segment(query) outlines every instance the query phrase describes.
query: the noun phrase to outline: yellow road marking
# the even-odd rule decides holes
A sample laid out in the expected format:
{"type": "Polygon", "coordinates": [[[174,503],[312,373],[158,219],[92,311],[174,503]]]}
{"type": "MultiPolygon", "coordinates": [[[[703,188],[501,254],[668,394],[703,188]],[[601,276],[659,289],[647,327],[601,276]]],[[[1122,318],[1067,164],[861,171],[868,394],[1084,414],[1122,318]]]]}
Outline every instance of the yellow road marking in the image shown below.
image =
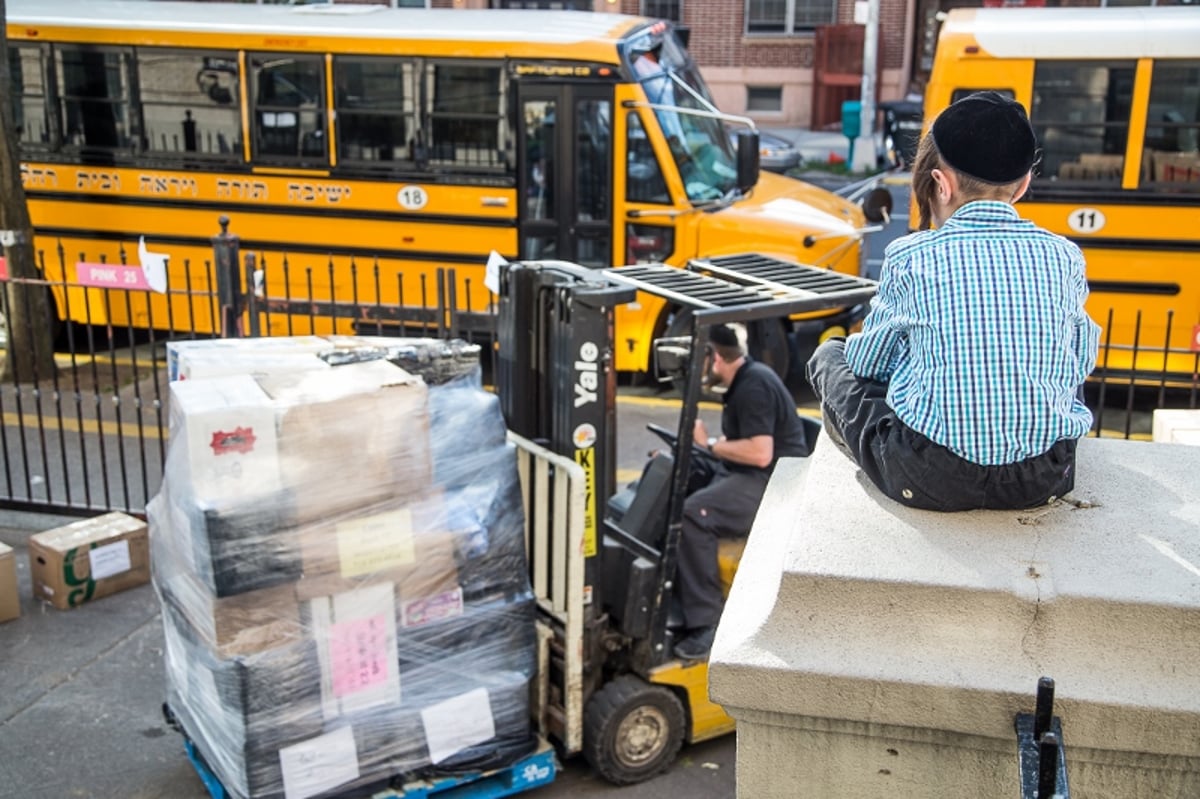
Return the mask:
{"type": "MultiPolygon", "coordinates": [[[[123,422],[118,425],[115,421],[105,420],[102,425],[94,419],[84,419],[81,425],[78,418],[64,414],[60,425],[57,415],[43,415],[41,429],[72,433],[86,433],[112,435],[119,433],[123,437],[141,440],[146,439],[158,440],[166,437],[165,431],[161,435],[156,424],[144,423],[139,430],[138,424],[131,422],[123,422]]],[[[0,416],[5,427],[22,427],[22,416],[14,413],[5,413],[0,416]]],[[[24,414],[25,429],[38,430],[37,419],[35,414],[24,414]]]]}

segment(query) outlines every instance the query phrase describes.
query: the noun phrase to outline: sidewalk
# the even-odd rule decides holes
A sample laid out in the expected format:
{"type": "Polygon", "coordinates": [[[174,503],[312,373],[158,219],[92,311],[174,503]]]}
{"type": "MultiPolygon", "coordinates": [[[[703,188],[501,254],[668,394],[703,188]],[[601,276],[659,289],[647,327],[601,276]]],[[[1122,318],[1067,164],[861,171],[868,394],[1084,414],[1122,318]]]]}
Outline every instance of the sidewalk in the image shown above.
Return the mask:
{"type": "Polygon", "coordinates": [[[123,797],[127,799],[201,799],[206,795],[185,756],[181,737],[164,725],[161,712],[163,696],[162,635],[156,597],[148,584],[64,612],[31,598],[27,542],[30,535],[78,520],[69,517],[0,510],[0,540],[13,548],[17,569],[22,616],[0,625],[0,799],[62,799],[66,797],[123,797]]]}

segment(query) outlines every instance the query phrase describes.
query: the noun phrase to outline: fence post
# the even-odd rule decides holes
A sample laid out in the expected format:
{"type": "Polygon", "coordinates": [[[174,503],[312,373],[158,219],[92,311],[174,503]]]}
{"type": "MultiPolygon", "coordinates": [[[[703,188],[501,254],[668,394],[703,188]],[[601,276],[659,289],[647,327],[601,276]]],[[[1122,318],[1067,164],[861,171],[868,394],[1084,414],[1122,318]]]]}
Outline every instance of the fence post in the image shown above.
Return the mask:
{"type": "Polygon", "coordinates": [[[247,252],[244,257],[245,269],[245,284],[247,288],[245,296],[249,322],[249,337],[261,337],[258,302],[258,287],[256,281],[256,254],[247,252]]]}
{"type": "Polygon", "coordinates": [[[220,335],[225,338],[241,337],[238,322],[240,314],[240,239],[237,235],[227,232],[230,220],[227,215],[221,215],[218,221],[221,227],[221,232],[212,238],[214,253],[220,320],[220,335]]]}

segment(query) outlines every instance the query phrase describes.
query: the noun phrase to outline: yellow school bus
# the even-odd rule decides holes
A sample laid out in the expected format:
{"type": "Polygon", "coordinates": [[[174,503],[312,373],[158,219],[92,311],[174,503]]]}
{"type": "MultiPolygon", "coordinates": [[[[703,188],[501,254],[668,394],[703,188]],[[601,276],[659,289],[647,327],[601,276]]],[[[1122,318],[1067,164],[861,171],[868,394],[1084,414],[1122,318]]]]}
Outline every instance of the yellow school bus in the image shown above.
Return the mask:
{"type": "MultiPolygon", "coordinates": [[[[74,281],[86,266],[86,281],[128,279],[114,269],[95,269],[97,259],[112,264],[138,247],[167,257],[166,273],[127,302],[86,309],[118,324],[162,328],[183,319],[200,331],[216,326],[207,264],[222,214],[265,272],[265,295],[410,304],[432,292],[436,269],[453,266],[456,283],[443,289],[460,310],[482,312],[493,300],[484,269],[491,251],[511,259],[559,259],[596,267],[655,261],[683,266],[689,259],[750,252],[861,274],[861,208],[811,184],[759,171],[730,141],[730,127],[752,123],[720,113],[678,34],[664,21],[603,13],[408,9],[353,5],[292,6],[166,2],[130,4],[100,0],[9,0],[7,23],[23,178],[40,250],[66,252],[65,276],[46,258],[47,279],[74,281]]],[[[661,299],[642,296],[617,312],[618,369],[646,370],[652,337],[671,330],[675,309],[661,299]]],[[[59,317],[80,319],[86,297],[73,289],[54,292],[59,317]]],[[[810,336],[846,321],[846,310],[804,319],[810,336]]],[[[271,317],[268,334],[297,332],[286,318],[271,317]]],[[[794,331],[783,319],[775,340],[794,331]]],[[[351,333],[352,321],[338,319],[339,330],[351,333]]]]}
{"type": "Polygon", "coordinates": [[[925,100],[926,123],[953,101],[976,90],[998,90],[1026,105],[1042,152],[1028,196],[1017,205],[1022,215],[1076,242],[1085,252],[1090,290],[1089,313],[1102,326],[1100,368],[1146,382],[1192,378],[1200,363],[1200,92],[1200,8],[1162,7],[959,9],[950,12],[941,29],[925,100]]]}

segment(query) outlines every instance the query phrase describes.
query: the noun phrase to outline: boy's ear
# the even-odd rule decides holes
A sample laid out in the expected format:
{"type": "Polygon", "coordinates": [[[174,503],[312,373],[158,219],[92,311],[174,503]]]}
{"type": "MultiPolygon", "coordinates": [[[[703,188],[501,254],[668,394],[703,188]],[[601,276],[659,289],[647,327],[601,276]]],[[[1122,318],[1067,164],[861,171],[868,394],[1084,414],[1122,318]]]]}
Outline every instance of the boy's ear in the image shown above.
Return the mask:
{"type": "Polygon", "coordinates": [[[934,168],[930,174],[934,181],[939,199],[943,202],[948,202],[956,194],[958,187],[956,177],[951,170],[943,170],[939,168],[934,168]]]}
{"type": "Polygon", "coordinates": [[[1021,199],[1027,192],[1031,183],[1032,173],[1027,173],[1018,186],[1010,202],[1015,203],[1021,199]]]}

